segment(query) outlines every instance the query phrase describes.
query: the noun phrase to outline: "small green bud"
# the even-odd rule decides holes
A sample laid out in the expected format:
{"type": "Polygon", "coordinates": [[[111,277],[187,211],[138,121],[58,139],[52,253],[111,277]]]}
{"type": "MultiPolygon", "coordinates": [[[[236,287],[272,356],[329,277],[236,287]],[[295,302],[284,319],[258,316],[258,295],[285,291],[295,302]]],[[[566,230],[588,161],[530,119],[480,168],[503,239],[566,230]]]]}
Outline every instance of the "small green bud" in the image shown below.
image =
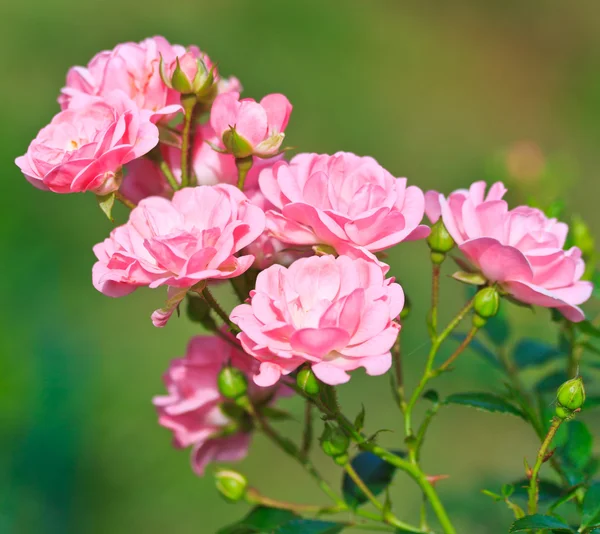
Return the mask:
{"type": "Polygon", "coordinates": [[[487,287],[478,291],[474,299],[474,309],[477,315],[485,319],[491,318],[497,314],[499,309],[500,301],[499,295],[497,289],[493,287],[487,287]]]}
{"type": "Polygon", "coordinates": [[[334,458],[345,454],[349,446],[350,442],[349,438],[340,427],[327,423],[326,423],[324,431],[321,437],[321,447],[325,454],[334,458]]]}
{"type": "Polygon", "coordinates": [[[453,239],[445,227],[441,218],[431,227],[431,232],[427,239],[427,242],[432,252],[439,253],[444,255],[454,247],[455,243],[453,239]]]}
{"type": "Polygon", "coordinates": [[[227,365],[220,370],[217,380],[218,389],[222,396],[229,399],[236,399],[241,397],[246,394],[248,386],[246,376],[240,369],[227,365]]]}
{"type": "Polygon", "coordinates": [[[235,471],[222,469],[215,472],[216,487],[220,494],[229,502],[238,502],[244,498],[248,484],[247,479],[241,474],[235,471]]]}
{"type": "Polygon", "coordinates": [[[340,466],[344,466],[348,463],[349,459],[349,455],[346,453],[333,457],[334,462],[338,465],[340,466]]]}
{"type": "Polygon", "coordinates": [[[298,386],[307,394],[313,396],[317,395],[320,389],[319,382],[314,373],[309,367],[304,367],[298,372],[296,381],[298,386]]]}
{"type": "Polygon", "coordinates": [[[567,410],[572,411],[580,409],[585,401],[585,390],[581,376],[567,381],[558,388],[557,399],[558,405],[567,410]]]}

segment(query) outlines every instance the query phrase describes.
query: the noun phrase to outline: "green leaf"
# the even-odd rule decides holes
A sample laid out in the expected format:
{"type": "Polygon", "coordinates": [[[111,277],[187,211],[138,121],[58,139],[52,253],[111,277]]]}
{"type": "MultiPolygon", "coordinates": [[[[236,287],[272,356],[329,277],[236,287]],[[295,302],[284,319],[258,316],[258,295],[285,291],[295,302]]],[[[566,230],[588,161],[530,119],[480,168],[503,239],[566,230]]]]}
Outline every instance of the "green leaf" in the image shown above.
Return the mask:
{"type": "Polygon", "coordinates": [[[515,486],[511,484],[504,484],[501,489],[502,494],[505,498],[509,498],[514,492],[515,490],[515,486]]]}
{"type": "Polygon", "coordinates": [[[279,527],[272,532],[275,534],[337,534],[343,530],[347,525],[343,523],[308,519],[294,519],[279,527]]]}
{"type": "Polygon", "coordinates": [[[543,529],[552,529],[557,532],[567,532],[574,533],[575,531],[561,521],[553,517],[539,514],[526,516],[514,522],[510,529],[509,533],[529,531],[543,529]]]}
{"type": "MultiPolygon", "coordinates": [[[[489,349],[479,340],[475,337],[470,343],[466,350],[471,350],[483,358],[489,363],[494,366],[498,368],[503,368],[495,354],[489,349]]],[[[451,338],[457,340],[455,341],[462,342],[466,338],[466,334],[462,333],[452,333],[451,338]]]]}
{"type": "MultiPolygon", "coordinates": [[[[391,482],[396,469],[396,467],[383,460],[371,452],[366,451],[360,453],[352,459],[351,465],[374,495],[377,495],[383,492],[391,482]]],[[[350,507],[355,508],[361,504],[365,503],[368,499],[346,472],[342,482],[342,487],[344,499],[350,507]]],[[[397,451],[393,453],[399,456],[405,455],[397,451]]]]}
{"type": "Polygon", "coordinates": [[[593,438],[587,426],[582,422],[577,420],[567,423],[568,433],[567,440],[561,452],[561,455],[569,465],[581,469],[587,465],[591,458],[593,446],[593,438]]]}
{"type": "Polygon", "coordinates": [[[514,363],[521,369],[528,367],[540,365],[544,364],[557,358],[564,355],[557,347],[535,340],[526,338],[520,341],[516,346],[513,353],[514,363]]]}
{"type": "Polygon", "coordinates": [[[364,428],[365,416],[366,414],[364,405],[361,406],[361,410],[359,413],[356,417],[354,422],[354,426],[357,432],[359,432],[364,428]]]}
{"type": "Polygon", "coordinates": [[[566,438],[563,444],[556,449],[562,462],[563,471],[568,481],[571,485],[576,485],[586,481],[589,477],[590,473],[590,467],[594,468],[592,457],[593,443],[593,439],[589,430],[585,424],[579,420],[575,420],[564,424],[566,428],[566,438]]]}
{"type": "Polygon", "coordinates": [[[486,284],[486,279],[481,273],[475,272],[457,271],[451,276],[456,280],[470,285],[474,285],[478,286],[486,284]]]}
{"type": "Polygon", "coordinates": [[[475,392],[471,393],[460,393],[451,395],[445,399],[446,403],[463,405],[489,412],[496,412],[510,414],[520,417],[525,418],[524,414],[516,407],[501,397],[493,394],[482,392],[475,392]]]}
{"type": "Polygon", "coordinates": [[[434,404],[438,404],[439,402],[439,395],[436,390],[430,389],[423,394],[423,398],[428,400],[434,404]]]}
{"type": "Polygon", "coordinates": [[[112,192],[106,195],[95,195],[99,206],[103,212],[111,222],[115,222],[112,216],[112,210],[114,205],[115,199],[115,192],[112,192]]]}
{"type": "Polygon", "coordinates": [[[586,528],[600,525],[600,482],[597,482],[588,489],[585,495],[583,503],[581,528],[586,528]]]}
{"type": "Polygon", "coordinates": [[[262,506],[258,506],[251,510],[248,515],[233,525],[220,529],[216,534],[262,534],[271,533],[276,529],[295,519],[300,518],[294,512],[262,506]]]}

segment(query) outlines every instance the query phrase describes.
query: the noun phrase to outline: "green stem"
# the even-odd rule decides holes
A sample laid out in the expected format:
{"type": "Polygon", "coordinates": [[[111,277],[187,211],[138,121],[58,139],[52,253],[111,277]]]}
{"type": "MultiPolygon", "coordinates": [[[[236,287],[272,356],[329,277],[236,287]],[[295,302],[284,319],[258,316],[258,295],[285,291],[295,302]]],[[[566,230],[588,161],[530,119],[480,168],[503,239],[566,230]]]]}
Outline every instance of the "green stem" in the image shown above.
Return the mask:
{"type": "MultiPolygon", "coordinates": [[[[398,456],[378,445],[369,441],[359,432],[355,428],[351,421],[339,412],[334,412],[326,407],[318,398],[309,397],[299,388],[295,382],[290,380],[285,383],[299,394],[315,403],[315,404],[329,419],[335,419],[338,423],[346,432],[358,445],[360,449],[371,452],[387,462],[408,474],[419,486],[429,501],[432,508],[443,530],[444,534],[457,534],[447,513],[432,484],[428,481],[427,477],[421,470],[419,466],[398,456]]],[[[418,528],[412,532],[422,532],[418,528]]]]}
{"type": "Polygon", "coordinates": [[[312,412],[313,404],[307,400],[305,401],[304,424],[304,428],[302,438],[302,442],[300,452],[302,457],[304,458],[308,457],[313,440],[313,431],[312,412]]]}
{"type": "Polygon", "coordinates": [[[308,458],[301,456],[296,446],[289,440],[281,436],[277,433],[254,407],[248,400],[246,408],[265,435],[275,443],[280,449],[298,462],[317,483],[323,492],[330,497],[335,504],[343,510],[347,508],[346,503],[336,493],[323,478],[316,469],[308,458]]]}
{"type": "Polygon", "coordinates": [[[433,418],[437,413],[439,409],[440,405],[436,404],[427,411],[425,417],[418,430],[416,440],[414,447],[414,452],[416,461],[418,462],[420,458],[420,452],[424,441],[425,435],[433,418]]]}
{"type": "Polygon", "coordinates": [[[420,528],[423,530],[428,531],[429,527],[427,517],[427,500],[424,494],[423,497],[420,512],[420,528]]]}
{"type": "Polygon", "coordinates": [[[432,263],[432,286],[431,299],[430,322],[431,335],[433,340],[437,336],[438,316],[439,289],[439,285],[441,265],[436,263],[432,263]]]}
{"type": "Polygon", "coordinates": [[[379,510],[383,512],[384,506],[375,496],[366,485],[355,470],[350,463],[346,463],[344,467],[345,471],[372,504],[379,510]]]}
{"type": "Polygon", "coordinates": [[[300,513],[335,514],[345,510],[345,507],[325,507],[318,505],[312,505],[298,504],[271,498],[263,495],[259,491],[254,488],[249,488],[246,493],[246,499],[249,504],[257,504],[279,509],[292,511],[300,513]]]}
{"type": "Polygon", "coordinates": [[[191,94],[189,95],[185,94],[181,96],[181,102],[184,109],[184,117],[182,133],[181,166],[181,188],[186,187],[190,185],[190,155],[192,147],[190,134],[193,121],[194,109],[196,102],[196,94],[191,94]]]}
{"type": "Polygon", "coordinates": [[[458,325],[470,310],[473,306],[473,299],[471,299],[440,334],[433,339],[431,347],[426,364],[424,373],[417,387],[407,404],[405,412],[405,433],[408,438],[414,435],[412,428],[412,413],[415,405],[422,394],[429,380],[438,374],[433,369],[435,358],[440,347],[443,342],[458,325]]]}
{"type": "Polygon", "coordinates": [[[118,189],[116,192],[115,190],[115,198],[129,209],[134,209],[137,205],[131,201],[124,196],[118,189]]]}
{"type": "Polygon", "coordinates": [[[209,305],[230,329],[233,332],[239,332],[239,328],[230,320],[229,316],[216,300],[208,288],[208,285],[202,289],[200,294],[206,301],[209,305]]]}
{"type": "Polygon", "coordinates": [[[479,328],[475,326],[473,326],[465,338],[450,357],[439,367],[438,371],[441,372],[446,371],[450,366],[466,348],[470,343],[478,332],[479,328]]]}
{"type": "Polygon", "coordinates": [[[539,493],[539,484],[538,475],[542,465],[547,457],[548,450],[555,435],[563,420],[555,416],[549,430],[538,452],[535,465],[532,469],[529,489],[528,492],[528,513],[531,515],[537,513],[539,493]]]}
{"type": "MultiPolygon", "coordinates": [[[[541,441],[545,440],[546,432],[543,423],[536,410],[532,408],[534,400],[524,385],[519,375],[518,369],[508,354],[506,350],[500,349],[498,353],[499,359],[506,373],[510,379],[511,384],[523,399],[519,401],[519,405],[526,415],[536,434],[541,441]]],[[[555,457],[551,457],[550,462],[553,468],[561,478],[566,487],[571,485],[562,467],[555,457]]],[[[540,413],[543,413],[544,406],[540,406],[540,413]]]]}
{"type": "Polygon", "coordinates": [[[401,338],[399,332],[398,336],[392,350],[392,355],[394,363],[395,377],[395,381],[392,379],[394,390],[394,396],[396,399],[399,407],[402,412],[404,412],[406,406],[403,376],[401,346],[401,338]]]}
{"type": "Polygon", "coordinates": [[[374,506],[380,511],[382,512],[382,517],[379,519],[395,527],[400,528],[409,532],[422,532],[418,529],[400,520],[390,511],[386,511],[384,506],[375,496],[366,485],[349,462],[343,467],[347,473],[357,486],[374,506]]]}
{"type": "Polygon", "coordinates": [[[161,156],[158,162],[160,169],[164,175],[173,191],[177,191],[180,187],[180,186],[175,177],[170,167],[166,161],[161,156]]]}
{"type": "Polygon", "coordinates": [[[243,192],[246,177],[248,172],[251,168],[253,164],[253,156],[251,155],[246,157],[240,158],[235,158],[235,161],[238,172],[238,178],[237,187],[243,192]]]}

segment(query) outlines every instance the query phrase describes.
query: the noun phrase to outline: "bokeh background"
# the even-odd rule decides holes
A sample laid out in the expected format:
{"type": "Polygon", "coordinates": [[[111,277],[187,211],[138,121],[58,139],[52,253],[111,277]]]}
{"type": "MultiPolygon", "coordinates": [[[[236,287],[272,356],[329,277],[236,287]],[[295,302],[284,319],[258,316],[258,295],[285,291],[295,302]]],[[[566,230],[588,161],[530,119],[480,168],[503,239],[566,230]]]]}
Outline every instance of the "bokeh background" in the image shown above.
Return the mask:
{"type": "MultiPolygon", "coordinates": [[[[600,6],[596,0],[480,2],[314,0],[264,1],[51,0],[23,0],[0,5],[2,136],[0,155],[3,186],[0,232],[1,288],[0,325],[0,532],[20,534],[210,533],[246,512],[243,505],[230,507],[217,496],[210,475],[200,480],[190,471],[187,452],[171,449],[169,432],[158,426],[150,398],[163,392],[161,376],[170,358],[181,355],[197,327],[182,317],[161,330],[153,328],[148,315],[164,301],[162,291],[142,291],[118,301],[102,296],[91,287],[92,246],[111,230],[90,196],[60,196],[35,190],[23,179],[13,161],[58,110],[55,100],[69,66],[86,63],[97,51],[156,34],[183,44],[196,43],[218,61],[223,74],[239,76],[247,95],[257,97],[276,91],[285,93],[295,105],[288,133],[289,142],[305,151],[333,152],[341,149],[374,156],[391,171],[422,187],[449,191],[478,179],[509,181],[513,202],[533,196],[543,203],[562,198],[570,211],[583,215],[597,235],[600,231],[598,204],[600,164],[600,6]]],[[[510,513],[478,492],[522,476],[523,456],[533,457],[537,444],[533,432],[517,419],[448,407],[432,426],[423,461],[428,471],[452,476],[438,488],[457,519],[460,532],[481,534],[506,532],[510,513]]],[[[391,254],[393,273],[400,277],[415,306],[403,334],[408,383],[413,385],[428,349],[424,321],[429,296],[427,251],[424,243],[412,243],[391,254]]],[[[261,437],[257,436],[250,457],[239,466],[266,495],[303,502],[323,502],[309,479],[261,437]]],[[[358,371],[349,385],[340,388],[342,401],[352,415],[365,403],[368,429],[391,428],[380,440],[391,448],[401,446],[400,416],[392,407],[387,378],[367,378],[358,371]]],[[[455,372],[438,380],[440,392],[500,388],[500,377],[472,353],[466,353],[455,372]]],[[[420,499],[412,484],[400,473],[391,492],[399,516],[414,519],[420,499]]],[[[511,310],[515,337],[523,331],[552,339],[547,314],[511,310]]],[[[444,278],[442,298],[446,317],[460,306],[464,289],[444,278]]],[[[316,461],[334,484],[338,474],[331,462],[319,457],[316,461]]],[[[284,406],[300,418],[301,405],[291,399],[284,406]]],[[[285,423],[289,434],[300,434],[300,422],[285,423]]]]}

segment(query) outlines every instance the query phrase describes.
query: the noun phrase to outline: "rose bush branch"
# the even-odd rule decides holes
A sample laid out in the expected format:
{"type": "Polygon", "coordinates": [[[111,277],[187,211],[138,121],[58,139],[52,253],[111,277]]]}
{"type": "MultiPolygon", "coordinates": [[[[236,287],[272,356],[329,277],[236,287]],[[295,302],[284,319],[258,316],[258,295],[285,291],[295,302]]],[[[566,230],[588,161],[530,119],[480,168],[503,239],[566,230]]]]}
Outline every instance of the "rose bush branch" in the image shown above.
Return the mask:
{"type": "Polygon", "coordinates": [[[290,520],[282,528],[321,529],[323,521],[302,515],[353,513],[352,522],[327,521],[325,527],[335,533],[348,527],[428,533],[427,508],[431,507],[444,534],[457,532],[433,485],[440,477],[427,476],[418,462],[428,429],[442,405],[453,403],[512,414],[530,422],[542,442],[529,482],[529,517],[512,499],[513,485],[505,485],[501,495],[486,492],[509,507],[518,518],[511,532],[551,530],[587,532],[597,528],[591,437],[583,421],[570,422],[566,443],[553,458],[550,446],[558,427],[574,418],[586,397],[579,375],[560,386],[549,432],[546,391],[554,376],[546,375],[530,394],[519,379],[520,368],[551,362],[569,352],[565,367],[571,376],[587,366],[586,353],[598,353],[599,328],[586,320],[581,306],[592,296],[596,254],[593,238],[580,218],[574,217],[570,229],[555,209],[507,205],[504,184],[476,182],[447,196],[434,191],[425,192],[405,178],[395,176],[370,157],[343,152],[332,154],[297,154],[288,160],[283,143],[293,107],[285,96],[275,92],[258,101],[241,97],[242,86],[236,78],[224,78],[209,57],[195,46],[183,47],[155,37],[100,52],[86,65],[71,68],[59,97],[60,110],[16,161],[27,180],[37,188],[60,194],[88,192],[111,221],[116,199],[131,209],[125,222],[114,227],[107,238],[93,247],[97,260],[92,269],[93,287],[109,297],[122,297],[142,287],[166,291],[165,303],[150,316],[155,327],[165,327],[186,300],[188,317],[211,334],[192,338],[184,356],[172,360],[164,377],[166,394],[153,398],[160,424],[171,431],[177,448],[190,448],[194,473],[202,477],[210,463],[238,461],[247,455],[254,432],[260,431],[307,471],[334,503],[330,506],[297,505],[262,495],[240,474],[223,468],[214,472],[217,488],[231,503],[244,499],[256,506],[246,520],[290,520]],[[400,338],[409,310],[402,286],[389,273],[385,252],[407,241],[427,239],[432,266],[431,305],[427,321],[431,343],[423,374],[408,399],[403,368],[410,358],[401,351],[400,338]],[[408,457],[392,453],[364,433],[365,409],[352,422],[340,409],[335,388],[348,382],[360,367],[371,377],[389,373],[395,400],[403,414],[408,457]],[[467,346],[499,365],[486,343],[493,343],[511,383],[503,393],[455,393],[444,399],[425,389],[434,377],[451,369],[467,346]],[[514,357],[509,357],[508,327],[494,334],[501,301],[552,309],[553,319],[561,328],[560,347],[539,346],[538,340],[525,339],[514,347],[514,357]],[[475,295],[443,330],[439,331],[441,267],[451,250],[460,269],[451,278],[476,287],[475,295]],[[408,474],[424,497],[419,528],[397,518],[392,512],[387,491],[395,469],[408,474]],[[313,435],[312,406],[324,415],[321,449],[344,473],[341,496],[321,477],[309,457],[313,435]],[[272,427],[271,421],[290,415],[277,407],[280,398],[289,394],[287,384],[307,399],[300,446],[272,427]],[[538,514],[541,466],[548,458],[561,477],[561,499],[552,503],[545,514],[538,514]],[[451,355],[436,367],[439,350],[469,314],[473,323],[451,355]],[[209,289],[229,279],[240,303],[230,313],[219,304],[209,289]],[[579,526],[565,525],[555,509],[574,497],[582,513],[579,526]],[[423,395],[432,403],[418,428],[414,424],[414,408],[423,395]],[[362,462],[376,462],[384,482],[370,479],[362,462]],[[349,449],[353,442],[360,452],[351,459],[349,449]],[[377,512],[358,508],[371,501],[377,512]],[[474,339],[481,330],[489,340],[474,339]],[[386,503],[377,495],[386,490],[386,503]]]}

